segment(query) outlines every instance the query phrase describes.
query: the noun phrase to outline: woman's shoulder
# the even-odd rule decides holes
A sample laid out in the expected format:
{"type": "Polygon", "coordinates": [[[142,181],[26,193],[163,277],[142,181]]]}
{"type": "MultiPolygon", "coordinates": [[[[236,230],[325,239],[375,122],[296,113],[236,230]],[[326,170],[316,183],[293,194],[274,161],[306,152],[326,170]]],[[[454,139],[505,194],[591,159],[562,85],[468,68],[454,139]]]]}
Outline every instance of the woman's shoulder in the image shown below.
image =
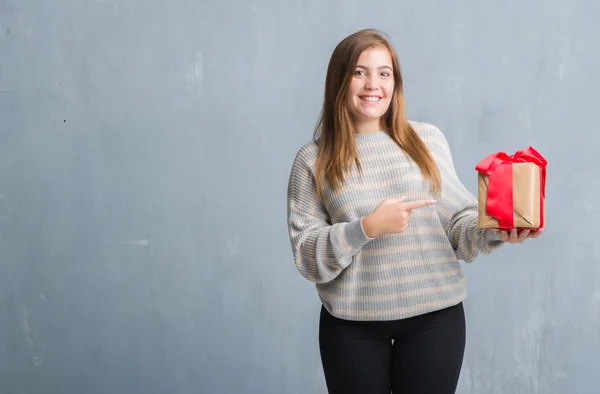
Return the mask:
{"type": "Polygon", "coordinates": [[[302,166],[310,168],[313,168],[316,162],[318,154],[319,149],[316,141],[312,140],[305,143],[300,146],[295,155],[293,162],[294,167],[302,166]]]}
{"type": "Polygon", "coordinates": [[[423,138],[437,138],[444,137],[442,132],[440,128],[433,124],[421,121],[417,121],[409,120],[410,126],[423,138]]]}
{"type": "Polygon", "coordinates": [[[425,122],[415,121],[409,120],[409,123],[413,129],[419,136],[428,147],[430,149],[441,149],[446,150],[448,146],[448,142],[444,134],[439,127],[433,124],[425,122]]]}

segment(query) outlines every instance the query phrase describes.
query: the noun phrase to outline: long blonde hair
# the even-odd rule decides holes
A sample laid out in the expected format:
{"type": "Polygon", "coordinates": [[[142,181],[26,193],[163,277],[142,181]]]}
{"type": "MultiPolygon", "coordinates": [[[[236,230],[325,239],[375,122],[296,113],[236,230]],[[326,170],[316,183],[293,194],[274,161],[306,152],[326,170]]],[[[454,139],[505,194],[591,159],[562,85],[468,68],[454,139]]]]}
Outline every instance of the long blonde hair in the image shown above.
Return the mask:
{"type": "Polygon", "coordinates": [[[323,189],[324,179],[336,190],[344,180],[344,174],[350,170],[354,163],[360,171],[361,167],[357,155],[357,148],[355,138],[355,131],[346,98],[350,83],[359,58],[363,51],[373,47],[382,46],[388,50],[392,61],[395,86],[389,109],[382,118],[382,127],[406,154],[418,165],[424,178],[430,182],[433,192],[437,194],[441,191],[441,177],[437,165],[423,141],[410,125],[405,115],[402,78],[398,58],[392,46],[382,33],[375,30],[367,29],[356,32],[342,40],[333,51],[327,70],[323,104],[314,133],[314,138],[319,147],[316,168],[317,191],[321,196],[323,189]]]}

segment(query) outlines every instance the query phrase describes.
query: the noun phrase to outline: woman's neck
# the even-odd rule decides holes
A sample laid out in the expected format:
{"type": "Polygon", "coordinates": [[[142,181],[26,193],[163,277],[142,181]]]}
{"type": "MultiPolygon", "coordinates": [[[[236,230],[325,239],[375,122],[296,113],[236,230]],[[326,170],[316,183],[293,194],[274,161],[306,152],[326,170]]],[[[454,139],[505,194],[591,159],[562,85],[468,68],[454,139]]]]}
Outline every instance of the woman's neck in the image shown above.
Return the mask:
{"type": "Polygon", "coordinates": [[[368,134],[377,132],[382,130],[382,126],[380,121],[378,120],[368,120],[370,121],[356,122],[354,124],[354,128],[356,133],[359,134],[368,134]]]}

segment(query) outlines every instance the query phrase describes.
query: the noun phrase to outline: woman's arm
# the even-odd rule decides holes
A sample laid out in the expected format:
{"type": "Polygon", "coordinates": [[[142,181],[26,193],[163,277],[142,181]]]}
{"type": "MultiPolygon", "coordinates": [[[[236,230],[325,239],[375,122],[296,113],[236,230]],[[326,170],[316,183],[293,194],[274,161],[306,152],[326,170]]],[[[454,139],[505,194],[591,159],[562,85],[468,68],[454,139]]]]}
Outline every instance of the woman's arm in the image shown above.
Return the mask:
{"type": "Polygon", "coordinates": [[[287,198],[287,218],[289,235],[296,267],[305,278],[314,283],[325,283],[334,279],[346,268],[351,264],[354,255],[360,251],[361,247],[371,240],[364,233],[360,219],[349,222],[331,224],[329,216],[316,191],[316,185],[313,173],[307,164],[307,160],[304,150],[300,150],[294,161],[289,179],[287,198]]]}
{"type": "Polygon", "coordinates": [[[437,205],[437,211],[449,240],[455,251],[457,258],[469,263],[473,261],[479,253],[488,254],[504,243],[496,230],[481,229],[478,225],[478,201],[460,181],[456,172],[448,142],[441,131],[437,130],[435,141],[431,148],[442,175],[442,194],[437,205]]]}

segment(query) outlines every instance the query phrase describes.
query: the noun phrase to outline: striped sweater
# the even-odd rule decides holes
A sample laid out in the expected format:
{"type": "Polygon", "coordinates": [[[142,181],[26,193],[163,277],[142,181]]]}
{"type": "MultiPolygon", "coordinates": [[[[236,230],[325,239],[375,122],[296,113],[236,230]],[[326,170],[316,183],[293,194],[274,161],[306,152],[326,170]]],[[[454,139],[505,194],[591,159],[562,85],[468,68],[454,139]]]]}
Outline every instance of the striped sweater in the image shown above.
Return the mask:
{"type": "Polygon", "coordinates": [[[447,140],[439,129],[427,123],[410,122],[425,143],[440,168],[442,179],[442,193],[436,198],[429,191],[429,184],[423,179],[419,168],[395,143],[384,131],[356,135],[358,155],[362,168],[362,174],[354,167],[338,191],[326,187],[322,200],[318,197],[315,187],[315,165],[318,149],[314,141],[302,146],[294,159],[289,179],[287,202],[288,227],[295,265],[304,277],[315,284],[322,303],[331,314],[342,319],[363,321],[402,319],[452,306],[462,301],[466,295],[466,283],[459,261],[472,262],[479,253],[487,254],[503,244],[495,231],[478,228],[477,200],[458,179],[447,140]],[[407,200],[438,199],[436,204],[414,210],[405,231],[397,234],[385,234],[375,238],[367,237],[362,228],[362,218],[372,212],[383,199],[408,196],[407,200]]]}

